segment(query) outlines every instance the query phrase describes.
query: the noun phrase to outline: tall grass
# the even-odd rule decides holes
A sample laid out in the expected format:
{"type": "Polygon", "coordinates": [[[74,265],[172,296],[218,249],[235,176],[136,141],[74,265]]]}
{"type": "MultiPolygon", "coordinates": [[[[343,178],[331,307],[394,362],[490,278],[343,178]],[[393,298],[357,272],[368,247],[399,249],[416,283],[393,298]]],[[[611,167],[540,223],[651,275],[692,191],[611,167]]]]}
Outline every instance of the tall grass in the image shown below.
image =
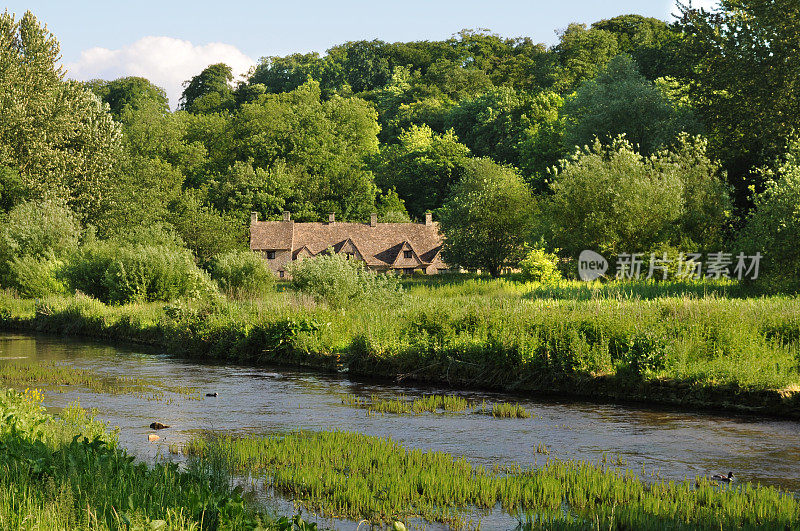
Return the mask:
{"type": "Polygon", "coordinates": [[[77,405],[70,407],[57,418],[44,413],[41,403],[41,394],[35,391],[0,391],[0,529],[87,530],[124,529],[176,529],[180,530],[265,528],[286,530],[292,527],[291,521],[268,519],[245,504],[240,492],[231,490],[227,475],[197,461],[186,471],[180,471],[176,464],[157,464],[151,467],[138,462],[117,447],[116,433],[107,431],[107,425],[88,415],[77,405]]]}
{"type": "Polygon", "coordinates": [[[469,278],[459,281],[408,285],[399,299],[384,304],[374,301],[343,309],[332,308],[292,292],[274,293],[257,301],[222,301],[214,304],[178,303],[169,305],[140,303],[111,307],[85,297],[54,297],[33,301],[0,294],[0,328],[35,330],[146,342],[182,355],[310,366],[319,370],[477,387],[756,410],[773,414],[800,417],[800,303],[792,296],[745,297],[748,288],[729,282],[681,283],[582,283],[563,281],[555,286],[469,278]]]}
{"type": "Polygon", "coordinates": [[[418,516],[430,521],[445,522],[455,527],[463,520],[459,512],[466,510],[491,510],[497,506],[527,522],[529,528],[593,528],[599,522],[604,529],[714,529],[727,528],[762,529],[788,529],[800,520],[800,500],[777,489],[746,484],[724,489],[702,478],[679,483],[669,482],[644,483],[636,474],[597,463],[549,460],[541,468],[499,467],[489,470],[443,452],[408,450],[389,439],[336,431],[332,432],[298,432],[272,435],[224,436],[209,434],[196,435],[180,451],[192,457],[222,461],[232,473],[263,476],[270,487],[314,510],[333,516],[384,522],[418,516]]]}

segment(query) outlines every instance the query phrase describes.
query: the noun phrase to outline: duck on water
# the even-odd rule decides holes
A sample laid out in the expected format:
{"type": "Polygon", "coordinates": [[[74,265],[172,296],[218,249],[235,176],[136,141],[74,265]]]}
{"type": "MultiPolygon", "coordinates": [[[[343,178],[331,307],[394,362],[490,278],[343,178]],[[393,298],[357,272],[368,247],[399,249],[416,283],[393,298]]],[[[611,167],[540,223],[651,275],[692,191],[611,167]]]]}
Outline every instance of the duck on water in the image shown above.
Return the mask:
{"type": "Polygon", "coordinates": [[[712,475],[710,479],[717,481],[724,482],[733,482],[735,479],[733,472],[729,472],[727,476],[720,474],[718,474],[712,475]]]}

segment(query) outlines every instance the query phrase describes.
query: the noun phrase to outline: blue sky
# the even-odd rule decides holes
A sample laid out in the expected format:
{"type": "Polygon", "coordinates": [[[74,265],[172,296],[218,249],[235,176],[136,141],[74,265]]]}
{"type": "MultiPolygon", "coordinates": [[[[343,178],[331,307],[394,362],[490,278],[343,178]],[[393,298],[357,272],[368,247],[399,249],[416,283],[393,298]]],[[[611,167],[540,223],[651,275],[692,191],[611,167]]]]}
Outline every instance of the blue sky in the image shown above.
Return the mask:
{"type": "MultiPolygon", "coordinates": [[[[80,79],[96,77],[111,78],[126,75],[143,75],[166,88],[175,105],[181,82],[207,65],[222,60],[233,64],[235,72],[242,73],[261,56],[324,50],[335,44],[350,40],[379,38],[386,41],[429,40],[443,39],[464,28],[487,28],[504,36],[531,36],[535,41],[553,44],[557,39],[556,31],[573,21],[587,23],[625,13],[634,13],[669,20],[675,4],[670,0],[627,0],[609,1],[587,0],[533,1],[441,1],[423,0],[387,1],[344,0],[334,1],[176,1],[102,2],[93,0],[72,2],[60,1],[41,2],[29,1],[5,1],[5,8],[20,15],[28,8],[60,39],[64,62],[73,77],[80,79]]],[[[699,0],[706,6],[713,0],[699,0]]]]}

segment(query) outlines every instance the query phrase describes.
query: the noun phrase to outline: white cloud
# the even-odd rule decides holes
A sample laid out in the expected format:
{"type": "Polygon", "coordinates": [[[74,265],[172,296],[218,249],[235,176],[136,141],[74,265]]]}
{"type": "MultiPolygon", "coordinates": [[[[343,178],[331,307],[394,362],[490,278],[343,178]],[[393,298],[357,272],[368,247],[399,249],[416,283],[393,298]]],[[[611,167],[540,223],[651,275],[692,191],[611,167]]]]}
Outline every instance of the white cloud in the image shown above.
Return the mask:
{"type": "Polygon", "coordinates": [[[144,77],[165,90],[174,109],[177,105],[183,90],[182,83],[201,72],[208,65],[222,62],[232,67],[235,78],[246,72],[256,62],[229,43],[211,43],[203,45],[194,45],[189,41],[163,36],[147,36],[127,46],[114,50],[98,47],[82,51],[79,61],[65,64],[68,77],[78,80],[87,80],[97,78],[110,80],[126,76],[139,76],[144,77]]]}

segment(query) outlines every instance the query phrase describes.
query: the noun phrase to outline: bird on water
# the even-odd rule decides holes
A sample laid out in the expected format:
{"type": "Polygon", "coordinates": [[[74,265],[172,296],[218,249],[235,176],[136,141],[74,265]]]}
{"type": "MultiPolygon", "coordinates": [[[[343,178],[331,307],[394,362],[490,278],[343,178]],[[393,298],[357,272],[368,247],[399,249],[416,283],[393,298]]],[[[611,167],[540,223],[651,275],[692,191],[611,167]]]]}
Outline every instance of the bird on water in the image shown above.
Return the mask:
{"type": "Polygon", "coordinates": [[[733,472],[729,472],[727,476],[720,474],[716,474],[712,476],[711,477],[712,480],[724,482],[731,482],[735,480],[735,478],[733,472]]]}

